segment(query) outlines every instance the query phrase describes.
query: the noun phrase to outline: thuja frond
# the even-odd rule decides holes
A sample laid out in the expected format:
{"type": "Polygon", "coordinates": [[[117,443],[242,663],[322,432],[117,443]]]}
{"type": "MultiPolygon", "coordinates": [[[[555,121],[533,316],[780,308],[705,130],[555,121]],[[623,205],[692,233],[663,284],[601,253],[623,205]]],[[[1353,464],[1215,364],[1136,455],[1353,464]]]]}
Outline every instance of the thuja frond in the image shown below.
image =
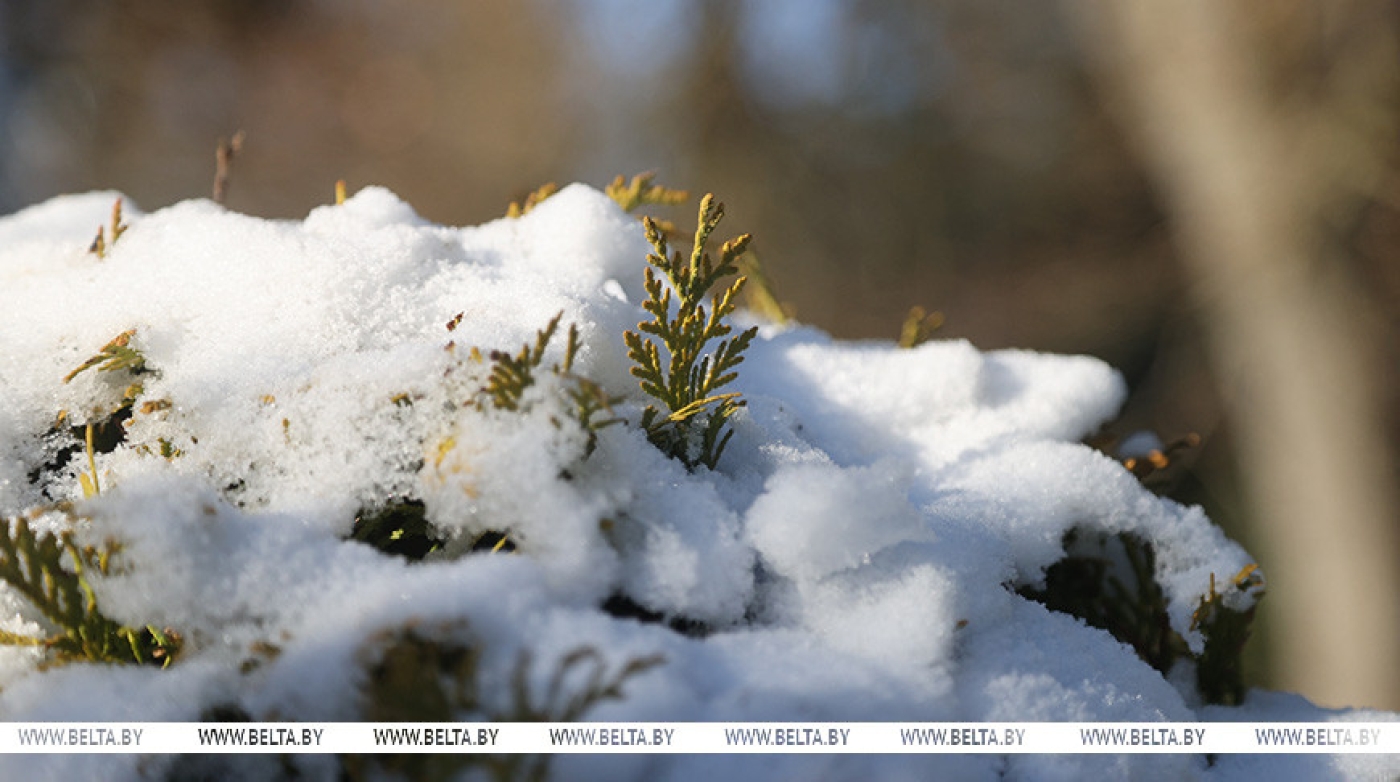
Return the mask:
{"type": "Polygon", "coordinates": [[[129,227],[122,220],[122,198],[117,198],[113,205],[110,228],[110,234],[100,225],[97,234],[89,248],[89,252],[93,253],[100,259],[105,259],[107,249],[116,243],[119,238],[129,227]]]}
{"type": "MultiPolygon", "coordinates": [[[[547,347],[556,332],[563,313],[559,312],[537,335],[533,346],[527,343],[516,356],[494,350],[490,355],[492,365],[484,391],[494,407],[501,410],[518,411],[525,391],[534,384],[547,347]]],[[[622,400],[610,396],[596,383],[573,372],[573,365],[580,346],[577,325],[571,325],[568,333],[563,361],[553,367],[554,373],[566,381],[566,393],[573,405],[573,416],[587,434],[586,454],[591,454],[596,447],[596,432],[621,420],[614,417],[599,417],[604,413],[611,413],[612,407],[622,400]]]]}
{"type": "Polygon", "coordinates": [[[622,401],[621,398],[608,395],[602,387],[589,379],[572,375],[573,383],[567,393],[574,406],[573,413],[575,419],[587,434],[587,441],[585,445],[585,455],[590,455],[596,448],[598,431],[609,426],[622,422],[622,419],[612,415],[612,406],[622,401]]]}
{"type": "Polygon", "coordinates": [[[557,315],[537,334],[534,346],[525,345],[519,353],[513,356],[501,351],[493,351],[490,355],[492,366],[485,391],[497,409],[514,411],[519,409],[521,399],[526,389],[535,383],[534,372],[542,361],[545,349],[556,331],[563,312],[557,315]]]}
{"type": "MultiPolygon", "coordinates": [[[[480,653],[477,647],[449,639],[456,632],[452,626],[424,630],[411,624],[403,628],[378,634],[364,652],[377,655],[378,661],[366,666],[368,675],[361,718],[374,722],[451,722],[481,711],[478,693],[478,664],[480,653]],[[382,653],[372,650],[382,646],[382,653]]],[[[489,772],[492,779],[508,780],[513,778],[497,770],[499,762],[490,756],[476,753],[442,753],[390,755],[341,755],[342,778],[354,781],[383,778],[385,771],[413,780],[453,780],[470,768],[489,772]]]]}
{"type": "Polygon", "coordinates": [[[1185,642],[1171,629],[1166,595],[1155,579],[1156,555],[1151,543],[1127,532],[1110,536],[1077,528],[1066,534],[1063,545],[1069,554],[1046,570],[1043,590],[1023,586],[1019,591],[1022,596],[1035,600],[1050,609],[1078,617],[1090,625],[1107,631],[1120,641],[1130,646],[1144,662],[1165,673],[1176,661],[1189,653],[1185,642]]]}
{"type": "Polygon", "coordinates": [[[48,638],[36,638],[10,633],[0,633],[0,644],[44,646],[57,664],[78,661],[112,663],[140,663],[168,665],[179,651],[181,640],[178,634],[149,625],[142,628],[123,627],[102,614],[98,607],[96,596],[84,574],[84,564],[103,570],[107,568],[111,551],[92,548],[80,550],[70,534],[35,533],[25,518],[18,518],[6,524],[0,539],[0,578],[35,607],[60,630],[48,638]],[[71,569],[62,566],[66,556],[71,569]]]}
{"type": "Polygon", "coordinates": [[[130,342],[136,331],[135,329],[130,329],[118,335],[101,348],[99,352],[65,376],[63,382],[68,383],[81,373],[94,368],[101,372],[113,372],[125,369],[135,374],[140,374],[146,371],[145,357],[138,349],[131,347],[130,342]]]}
{"type": "Polygon", "coordinates": [[[607,664],[602,654],[593,647],[579,647],[565,655],[557,665],[541,701],[536,703],[527,682],[532,658],[527,650],[522,652],[512,677],[511,686],[515,710],[507,717],[512,721],[572,722],[579,719],[598,703],[609,700],[621,700],[625,697],[621,688],[628,680],[664,663],[664,658],[659,655],[630,659],[611,677],[607,676],[607,664]],[[572,690],[565,685],[574,674],[585,667],[589,668],[583,686],[572,690]]]}
{"type": "Polygon", "coordinates": [[[1198,655],[1171,626],[1166,592],[1157,581],[1155,552],[1151,543],[1129,533],[1081,535],[1077,528],[1066,535],[1064,543],[1068,555],[1045,570],[1044,588],[1020,587],[1018,593],[1053,610],[1074,615],[1131,646],[1144,662],[1166,675],[1183,658],[1194,662],[1197,691],[1206,703],[1238,705],[1244,694],[1241,660],[1257,601],[1263,594],[1263,578],[1256,565],[1245,566],[1232,580],[1232,590],[1250,594],[1243,611],[1228,607],[1212,573],[1207,594],[1201,597],[1189,627],[1202,633],[1205,648],[1198,655]]]}
{"type": "Polygon", "coordinates": [[[944,316],[940,311],[926,312],[924,308],[916,305],[910,309],[901,327],[900,335],[897,343],[899,347],[908,349],[916,347],[928,341],[934,332],[944,324],[944,316]]]}
{"type": "MultiPolygon", "coordinates": [[[[599,702],[624,699],[623,685],[634,677],[664,662],[660,656],[630,659],[610,677],[603,657],[596,649],[580,647],[562,657],[541,699],[536,697],[528,681],[533,656],[525,649],[517,658],[510,680],[511,702],[504,708],[490,708],[481,697],[481,649],[456,639],[461,628],[448,625],[433,629],[410,626],[377,635],[365,651],[379,658],[366,666],[368,678],[361,718],[376,722],[450,722],[464,720],[487,722],[551,722],[579,720],[599,702]],[[591,664],[580,687],[572,686],[584,667],[591,664]]],[[[547,780],[551,755],[464,753],[346,756],[341,759],[346,779],[379,778],[373,771],[392,770],[413,779],[455,779],[471,768],[493,780],[547,780]]],[[[471,730],[494,730],[484,727],[471,730]]]]}
{"type": "MultiPolygon", "coordinates": [[[[627,681],[665,662],[660,655],[630,659],[609,678],[607,674],[607,664],[602,654],[592,647],[578,647],[564,656],[557,664],[541,700],[537,703],[528,681],[532,658],[528,650],[521,650],[511,677],[512,704],[508,712],[496,717],[500,720],[510,722],[574,722],[580,719],[597,704],[607,701],[624,699],[623,687],[627,681]],[[589,668],[581,687],[570,686],[569,682],[585,667],[589,668]]],[[[514,755],[504,757],[500,777],[509,779],[543,780],[548,778],[551,755],[514,755]]]]}
{"type": "MultiPolygon", "coordinates": [[[[141,380],[134,380],[124,388],[120,400],[113,409],[101,414],[100,420],[89,420],[82,431],[89,469],[79,475],[84,497],[91,497],[101,493],[94,453],[99,452],[111,452],[125,437],[125,430],[122,424],[130,418],[135,401],[144,390],[141,380]],[[97,442],[97,434],[101,434],[101,443],[97,442]]],[[[134,378],[151,372],[141,351],[130,344],[137,330],[131,329],[116,336],[95,354],[65,376],[62,381],[67,384],[80,374],[91,369],[101,372],[117,372],[125,370],[134,378]]],[[[142,406],[142,412],[151,413],[170,407],[169,400],[152,400],[142,406]]]]}
{"type": "Polygon", "coordinates": [[[622,398],[609,395],[598,383],[573,372],[573,364],[579,348],[579,332],[576,324],[571,324],[568,335],[563,363],[555,368],[556,373],[571,382],[566,392],[573,405],[573,416],[587,434],[585,455],[591,455],[596,448],[598,431],[613,424],[619,423],[623,420],[612,415],[612,407],[621,402],[622,398]],[[606,413],[607,417],[598,417],[606,413]]]}
{"type": "Polygon", "coordinates": [[[604,192],[625,211],[630,212],[643,205],[662,205],[669,206],[683,204],[689,197],[688,191],[676,189],[654,184],[655,172],[645,172],[634,176],[627,183],[622,175],[616,176],[612,182],[605,187],[604,192]]]}
{"type": "MultiPolygon", "coordinates": [[[[478,410],[492,409],[514,413],[532,410],[539,399],[526,400],[527,391],[538,382],[546,351],[558,328],[563,315],[561,310],[536,335],[534,341],[523,345],[517,354],[492,350],[486,381],[474,403],[478,410]]],[[[585,435],[583,458],[590,456],[596,448],[598,431],[621,420],[611,415],[613,406],[622,400],[610,396],[596,383],[574,372],[574,365],[580,349],[579,327],[571,325],[568,331],[562,362],[554,364],[549,370],[560,382],[547,390],[555,395],[552,401],[569,403],[568,412],[562,416],[551,413],[548,420],[556,427],[563,428],[565,418],[573,418],[585,435]]],[[[394,503],[384,509],[366,509],[357,516],[351,537],[388,553],[402,554],[416,560],[439,548],[444,541],[433,534],[421,501],[394,503]]],[[[516,543],[503,532],[488,529],[473,540],[469,549],[474,552],[510,552],[516,550],[516,543]]],[[[444,459],[457,445],[454,438],[448,437],[438,443],[431,458],[434,467],[440,467],[444,459]]],[[[464,316],[460,313],[446,322],[447,331],[455,331],[464,316]]],[[[474,363],[485,360],[474,347],[471,353],[474,363]]],[[[546,405],[547,410],[559,409],[546,405]]]]}
{"type": "Polygon", "coordinates": [[[507,208],[507,218],[518,218],[529,212],[540,203],[547,199],[559,190],[558,185],[552,181],[541,186],[527,195],[522,203],[513,201],[507,208]]]}
{"type": "Polygon", "coordinates": [[[1258,599],[1263,596],[1264,579],[1256,564],[1249,564],[1232,579],[1232,588],[1237,591],[1251,593],[1254,600],[1243,612],[1226,606],[1222,594],[1217,592],[1214,574],[1210,576],[1208,593],[1201,598],[1192,616],[1191,629],[1200,629],[1205,639],[1204,649],[1196,659],[1197,690],[1208,704],[1238,705],[1243,702],[1245,691],[1242,668],[1243,649],[1251,634],[1251,627],[1258,599]]]}
{"type": "Polygon", "coordinates": [[[642,305],[653,319],[638,324],[638,331],[623,333],[634,375],[645,393],[664,404],[664,410],[650,405],[643,412],[642,425],[654,445],[692,468],[703,464],[713,470],[732,433],[723,431],[725,422],[742,403],[737,394],[719,394],[715,391],[737,378],[736,369],[758,329],[751,328],[729,339],[732,330],[725,320],[736,310],[736,299],[747,279],[742,276],[710,297],[707,311],[705,297],[720,280],[738,274],[737,262],[752,238],[746,234],[724,243],[718,264],[706,250],[709,238],[725,214],[709,193],[701,200],[697,229],[689,257],[670,252],[667,239],[655,221],[644,217],[646,235],[654,250],[648,257],[645,286],[649,298],[642,305]]]}

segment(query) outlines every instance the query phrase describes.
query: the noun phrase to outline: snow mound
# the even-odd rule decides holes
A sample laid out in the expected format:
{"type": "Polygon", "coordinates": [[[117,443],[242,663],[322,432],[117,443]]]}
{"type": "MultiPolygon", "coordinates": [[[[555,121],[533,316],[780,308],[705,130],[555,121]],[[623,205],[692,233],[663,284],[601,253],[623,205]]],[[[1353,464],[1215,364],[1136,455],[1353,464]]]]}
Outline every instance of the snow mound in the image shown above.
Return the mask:
{"type": "MultiPolygon", "coordinates": [[[[102,610],[121,624],[176,628],[186,646],[170,668],[72,665],[40,671],[33,649],[0,648],[0,717],[9,720],[192,720],[233,708],[258,719],[357,720],[373,697],[369,669],[406,630],[479,649],[480,716],[511,714],[510,678],[523,659],[538,685],[575,649],[593,648],[611,668],[658,655],[663,661],[626,681],[626,700],[598,704],[589,720],[1158,720],[1229,719],[1230,709],[1201,708],[1185,675],[1164,676],[1107,633],[1032,600],[1071,537],[1129,535],[1150,545],[1170,627],[1198,654],[1205,642],[1192,617],[1213,581],[1224,587],[1252,561],[1199,511],[1154,497],[1115,461],[1079,443],[1115,414],[1126,393],[1120,376],[1095,359],[979,350],[961,341],[918,346],[837,343],[815,329],[762,327],[733,386],[747,398],[718,469],[692,472],[652,447],[636,425],[644,399],[630,375],[622,333],[641,322],[646,244],[640,225],[601,193],[575,184],[521,217],[463,229],[430,225],[391,192],[373,187],[297,221],[263,221],[195,200],[144,215],[127,204],[128,229],[101,259],[87,250],[116,193],[62,197],[0,220],[0,512],[56,527],[74,521],[85,542],[119,541],[118,567],[94,582],[102,610]],[[562,323],[517,411],[478,404],[493,350],[514,354],[558,313],[562,323]],[[441,545],[416,563],[349,539],[358,519],[386,509],[419,514],[441,545]],[[611,411],[624,422],[589,433],[570,418],[569,377],[543,369],[562,362],[567,325],[580,329],[573,373],[624,399],[611,411]],[[101,494],[85,500],[78,476],[89,468],[78,432],[110,415],[127,395],[131,412],[118,441],[94,454],[101,494]],[[70,372],[126,331],[147,372],[70,372]],[[508,540],[512,553],[473,550],[508,540]]],[[[1264,766],[1179,756],[951,757],[557,757],[557,775],[706,780],[724,773],[792,778],[1246,778],[1264,766]]],[[[92,776],[95,758],[0,757],[5,778],[92,776]]],[[[4,630],[35,633],[42,619],[9,588],[0,591],[4,630]]],[[[139,779],[157,766],[122,759],[102,771],[139,779]]],[[[1240,590],[1226,604],[1243,612],[1258,593],[1240,590]]],[[[1322,713],[1289,700],[1288,718],[1322,713]]],[[[333,773],[306,757],[307,775],[333,773]]]]}

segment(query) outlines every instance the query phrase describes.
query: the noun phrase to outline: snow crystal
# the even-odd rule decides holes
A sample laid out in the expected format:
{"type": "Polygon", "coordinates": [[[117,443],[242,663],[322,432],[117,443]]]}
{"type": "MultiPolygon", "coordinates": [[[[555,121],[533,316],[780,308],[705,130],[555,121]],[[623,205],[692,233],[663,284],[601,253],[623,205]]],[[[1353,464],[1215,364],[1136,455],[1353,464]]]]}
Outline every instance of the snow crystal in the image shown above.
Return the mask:
{"type": "MultiPolygon", "coordinates": [[[[192,720],[233,708],[258,719],[355,720],[364,714],[370,667],[403,631],[479,649],[481,716],[510,714],[517,670],[538,694],[569,654],[591,648],[609,671],[654,655],[663,661],[625,682],[626,699],[598,704],[589,720],[1071,720],[1320,719],[1327,715],[1304,701],[1252,692],[1242,708],[1201,707],[1114,637],[1020,595],[1043,586],[1070,539],[1128,535],[1151,546],[1170,626],[1197,652],[1204,642],[1191,617],[1212,583],[1227,585],[1251,560],[1200,512],[1151,495],[1116,461],[1078,442],[1114,416],[1126,393],[1122,379],[1103,362],[934,341],[906,351],[884,343],[840,343],[811,328],[762,326],[732,387],[746,396],[718,470],[689,471],[651,446],[636,424],[645,401],[631,375],[622,333],[642,320],[647,243],[637,221],[593,189],[569,186],[522,217],[463,229],[431,225],[391,192],[373,187],[297,221],[264,221],[195,200],[145,214],[126,203],[127,231],[99,258],[87,250],[118,194],[69,195],[0,219],[0,512],[32,515],[41,530],[73,526],[85,542],[121,544],[111,573],[92,577],[102,610],[118,622],[176,628],[186,646],[170,669],[74,665],[40,671],[36,649],[0,648],[0,715],[9,720],[192,720]],[[441,546],[417,564],[348,539],[359,518],[393,507],[417,507],[441,546]],[[493,351],[514,355],[558,314],[562,320],[516,410],[497,408],[483,397],[493,351]],[[127,397],[131,411],[120,442],[93,454],[102,494],[83,499],[84,426],[102,422],[127,397]],[[571,415],[577,376],[621,399],[603,415],[623,422],[589,433],[571,415]],[[69,373],[125,331],[149,371],[69,373]],[[571,375],[558,371],[571,323],[581,336],[571,375]],[[492,534],[515,553],[474,552],[492,534]]],[[[1193,756],[926,757],[682,756],[556,758],[559,776],[684,780],[718,777],[958,779],[1200,778],[1381,773],[1373,759],[1224,758],[1210,769],[1193,756]]],[[[73,778],[97,774],[90,757],[0,757],[4,777],[73,778]]],[[[43,620],[10,589],[0,589],[0,629],[33,634],[43,620]]],[[[101,770],[132,780],[159,767],[124,759],[101,770]]],[[[315,779],[334,775],[332,765],[304,758],[298,768],[315,779]]],[[[1226,606],[1245,611],[1258,591],[1230,590],[1226,606]]]]}

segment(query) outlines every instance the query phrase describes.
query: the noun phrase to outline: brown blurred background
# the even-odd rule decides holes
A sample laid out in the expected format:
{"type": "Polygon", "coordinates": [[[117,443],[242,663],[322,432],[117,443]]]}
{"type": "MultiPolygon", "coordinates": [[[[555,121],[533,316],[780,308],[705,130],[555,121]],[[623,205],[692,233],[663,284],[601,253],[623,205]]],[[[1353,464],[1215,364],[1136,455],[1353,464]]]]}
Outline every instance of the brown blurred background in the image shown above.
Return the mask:
{"type": "Polygon", "coordinates": [[[216,140],[244,129],[247,142],[233,164],[228,207],[267,217],[298,217],[331,199],[334,180],[389,186],[434,222],[469,225],[503,215],[506,204],[547,180],[605,183],[613,174],[657,170],[663,183],[717,193],[728,207],[727,229],[753,231],[769,277],[800,319],[845,338],[893,337],[913,304],[944,312],[939,338],[967,338],[983,349],[1010,347],[1098,355],[1124,372],[1133,395],[1114,432],[1201,433],[1204,443],[1185,457],[1173,497],[1203,506],[1260,559],[1271,581],[1247,678],[1255,684],[1299,691],[1322,703],[1400,707],[1400,520],[1396,516],[1400,310],[1397,20],[1390,2],[1148,0],[1127,11],[1112,0],[1021,3],[1008,0],[701,0],[477,3],[431,0],[10,0],[0,5],[0,207],[5,213],[61,192],[119,188],[148,210],[211,191],[216,140]]]}

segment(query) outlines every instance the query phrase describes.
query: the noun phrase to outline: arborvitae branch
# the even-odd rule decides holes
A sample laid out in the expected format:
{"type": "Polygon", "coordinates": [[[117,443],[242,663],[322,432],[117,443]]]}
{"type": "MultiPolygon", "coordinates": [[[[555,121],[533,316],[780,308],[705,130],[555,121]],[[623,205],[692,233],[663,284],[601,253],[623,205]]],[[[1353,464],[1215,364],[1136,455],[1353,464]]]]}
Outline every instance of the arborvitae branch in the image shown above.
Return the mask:
{"type": "Polygon", "coordinates": [[[88,251],[97,255],[99,259],[104,259],[108,248],[116,243],[119,238],[129,227],[122,222],[122,199],[118,198],[114,203],[112,213],[110,229],[110,241],[107,237],[107,233],[100,225],[97,234],[88,251]]]}
{"type": "Polygon", "coordinates": [[[643,205],[679,205],[689,199],[689,192],[653,184],[656,172],[646,172],[634,176],[629,183],[624,184],[624,176],[618,175],[603,191],[625,211],[630,212],[643,205]]]}
{"type": "MultiPolygon", "coordinates": [[[[655,172],[646,172],[633,176],[629,183],[621,174],[605,187],[604,193],[625,211],[632,212],[641,206],[652,205],[671,206],[683,203],[689,198],[689,192],[654,184],[655,172]]],[[[519,218],[559,191],[557,183],[549,182],[529,193],[523,202],[512,202],[507,209],[507,218],[519,218]]],[[[668,221],[658,222],[668,234],[673,228],[668,221]]]]}
{"type": "Polygon", "coordinates": [[[564,656],[557,665],[544,694],[543,702],[536,705],[528,684],[528,675],[531,664],[531,657],[528,651],[523,651],[514,671],[511,684],[515,711],[507,717],[512,721],[574,722],[579,719],[596,704],[606,700],[623,700],[622,686],[631,678],[664,663],[664,658],[658,655],[630,659],[611,677],[606,677],[606,663],[602,654],[592,647],[578,647],[564,656]],[[574,671],[586,664],[592,665],[584,687],[571,693],[565,688],[574,671]]]}
{"type": "MultiPolygon", "coordinates": [[[[561,311],[537,335],[533,347],[527,343],[515,357],[496,350],[489,355],[493,363],[485,391],[497,409],[517,411],[526,388],[534,384],[536,371],[542,363],[545,350],[557,329],[563,313],[561,311]]],[[[620,400],[609,396],[599,385],[588,379],[573,373],[573,367],[580,345],[577,325],[571,325],[567,337],[563,362],[554,366],[553,371],[568,382],[567,395],[574,404],[574,418],[589,436],[585,452],[590,455],[596,445],[596,431],[620,421],[615,418],[598,419],[598,414],[608,411],[620,400]]]]}
{"type": "Polygon", "coordinates": [[[533,350],[528,343],[515,357],[500,351],[494,351],[489,355],[493,363],[486,390],[496,408],[506,410],[518,410],[521,398],[525,390],[534,383],[534,371],[541,363],[545,348],[556,330],[563,312],[552,319],[543,330],[538,332],[533,350]]]}
{"type": "Polygon", "coordinates": [[[1153,544],[1126,532],[1110,536],[1098,532],[1082,539],[1077,529],[1065,535],[1064,546],[1073,552],[1046,570],[1043,589],[1022,586],[1017,592],[1054,610],[1074,615],[1131,646],[1144,662],[1166,675],[1180,660],[1189,659],[1195,664],[1197,690],[1206,703],[1237,705],[1244,696],[1241,657],[1257,601],[1263,594],[1263,578],[1256,565],[1245,566],[1232,580],[1232,589],[1251,594],[1243,611],[1226,606],[1223,594],[1217,592],[1215,575],[1210,576],[1208,593],[1200,598],[1189,627],[1204,636],[1204,651],[1193,653],[1185,639],[1172,628],[1166,592],[1158,582],[1153,544]]]}
{"type": "MultiPolygon", "coordinates": [[[[126,370],[132,377],[152,372],[147,366],[143,353],[129,344],[136,330],[132,329],[118,335],[102,347],[100,351],[65,376],[62,382],[69,383],[81,373],[94,368],[100,372],[115,372],[126,370]]],[[[100,493],[94,454],[99,449],[95,447],[94,440],[95,429],[104,429],[117,432],[117,442],[124,438],[124,430],[117,424],[129,415],[136,399],[143,391],[142,381],[136,380],[127,385],[118,404],[100,421],[89,420],[84,433],[89,472],[81,473],[79,477],[85,498],[100,493]]],[[[142,412],[154,412],[169,406],[169,400],[151,400],[142,406],[142,412]]],[[[100,451],[106,452],[115,447],[113,443],[100,451]]]]}
{"type": "Polygon", "coordinates": [[[558,185],[552,181],[541,186],[527,195],[523,203],[513,202],[509,205],[507,212],[507,218],[518,218],[529,212],[535,207],[558,191],[558,185]]]}
{"type": "Polygon", "coordinates": [[[936,311],[929,313],[922,307],[916,305],[910,309],[901,327],[901,332],[897,343],[900,348],[913,348],[928,341],[936,330],[941,327],[944,321],[943,313],[936,311]]]}
{"type": "Polygon", "coordinates": [[[742,403],[736,394],[714,393],[737,377],[735,370],[757,331],[755,327],[726,340],[732,330],[725,320],[736,310],[736,299],[746,280],[741,276],[724,290],[711,296],[707,310],[704,297],[721,279],[738,274],[737,261],[751,241],[747,234],[724,243],[717,264],[706,250],[711,235],[724,215],[723,208],[709,193],[701,200],[697,230],[688,259],[670,251],[665,233],[650,217],[642,220],[654,252],[648,256],[645,285],[648,297],[643,306],[653,319],[638,324],[638,331],[623,334],[633,365],[631,370],[644,392],[665,405],[665,413],[648,405],[641,422],[653,444],[692,467],[702,464],[713,469],[730,437],[721,434],[725,422],[742,403]],[[667,349],[665,367],[657,342],[641,335],[653,336],[667,349]],[[657,271],[671,283],[667,289],[657,271]],[[676,307],[672,312],[673,289],[676,307]]]}
{"type": "Polygon", "coordinates": [[[80,552],[69,532],[56,536],[49,533],[36,534],[23,517],[5,525],[0,538],[0,578],[32,604],[60,630],[56,635],[41,639],[0,632],[0,643],[44,646],[55,655],[58,663],[77,661],[169,664],[180,647],[180,636],[168,630],[160,631],[151,626],[139,629],[121,627],[100,612],[95,594],[83,573],[84,562],[105,569],[109,552],[92,549],[80,552]],[[73,570],[63,568],[65,554],[73,570]]]}
{"type": "MultiPolygon", "coordinates": [[[[510,678],[511,702],[504,708],[489,708],[481,699],[480,647],[449,639],[439,640],[411,625],[401,630],[381,634],[373,643],[386,645],[377,662],[367,666],[368,679],[361,718],[377,722],[445,722],[467,719],[501,722],[571,722],[581,720],[599,702],[625,699],[624,686],[630,679],[665,662],[660,656],[629,659],[610,677],[603,654],[589,647],[575,648],[558,662],[541,699],[529,684],[532,656],[527,649],[520,652],[510,678]],[[582,682],[576,683],[587,664],[592,664],[582,682]]],[[[344,777],[352,781],[378,777],[370,772],[389,769],[413,779],[456,779],[469,769],[478,770],[477,777],[514,782],[525,780],[541,782],[548,778],[550,755],[465,753],[343,756],[344,777]]]]}
{"type": "Polygon", "coordinates": [[[112,372],[128,368],[134,375],[146,371],[144,354],[128,344],[135,333],[135,328],[118,335],[102,347],[100,351],[64,377],[62,382],[67,383],[83,372],[95,367],[102,372],[112,372]]]}

